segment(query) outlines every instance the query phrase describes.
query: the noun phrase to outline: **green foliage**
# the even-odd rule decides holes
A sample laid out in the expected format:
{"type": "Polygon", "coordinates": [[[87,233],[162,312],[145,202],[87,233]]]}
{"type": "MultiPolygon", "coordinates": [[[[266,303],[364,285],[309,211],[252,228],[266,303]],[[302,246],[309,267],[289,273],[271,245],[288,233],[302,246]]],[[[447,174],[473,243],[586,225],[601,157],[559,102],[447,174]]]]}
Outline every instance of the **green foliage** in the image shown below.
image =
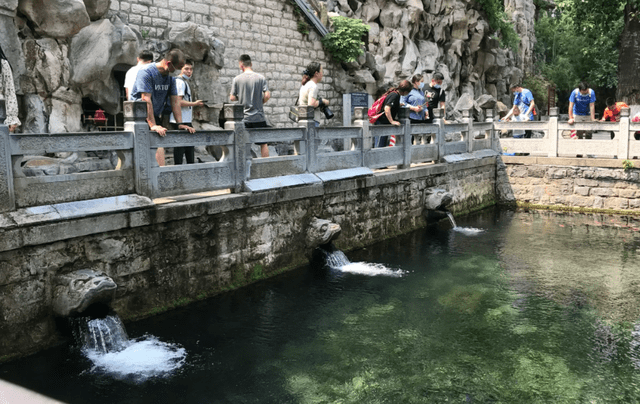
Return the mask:
{"type": "Polygon", "coordinates": [[[556,86],[559,94],[567,94],[582,80],[587,81],[591,87],[612,88],[617,87],[618,45],[624,22],[624,15],[623,11],[626,0],[559,0],[552,11],[542,11],[535,25],[536,38],[537,42],[534,51],[539,72],[556,86]]]}
{"type": "Polygon", "coordinates": [[[326,35],[322,40],[324,46],[338,62],[351,62],[356,60],[364,51],[362,37],[369,30],[369,26],[365,24],[360,20],[341,16],[331,17],[333,31],[326,35]]]}
{"type": "Polygon", "coordinates": [[[632,161],[628,160],[624,160],[622,163],[624,170],[629,170],[633,168],[634,168],[634,164],[632,161]]]}
{"type": "MultiPolygon", "coordinates": [[[[552,84],[541,75],[535,75],[524,78],[523,83],[523,87],[528,89],[532,91],[537,108],[540,110],[546,109],[549,101],[548,98],[548,86],[552,84]]],[[[557,103],[557,95],[555,100],[557,103]]]]}
{"type": "Polygon", "coordinates": [[[306,21],[302,12],[297,4],[294,0],[289,0],[289,4],[291,4],[293,8],[293,12],[296,18],[297,22],[297,31],[303,35],[308,35],[310,30],[309,24],[306,21]]]}
{"type": "Polygon", "coordinates": [[[261,279],[265,277],[263,266],[259,264],[257,264],[252,268],[251,279],[252,281],[256,281],[261,279]]]}
{"type": "Polygon", "coordinates": [[[479,0],[479,3],[486,14],[491,29],[500,33],[500,41],[502,46],[511,48],[516,53],[520,39],[513,26],[513,24],[505,12],[504,3],[500,0],[479,0]]]}
{"type": "Polygon", "coordinates": [[[309,33],[309,25],[303,19],[299,19],[297,22],[297,30],[303,35],[308,35],[309,33]]]}

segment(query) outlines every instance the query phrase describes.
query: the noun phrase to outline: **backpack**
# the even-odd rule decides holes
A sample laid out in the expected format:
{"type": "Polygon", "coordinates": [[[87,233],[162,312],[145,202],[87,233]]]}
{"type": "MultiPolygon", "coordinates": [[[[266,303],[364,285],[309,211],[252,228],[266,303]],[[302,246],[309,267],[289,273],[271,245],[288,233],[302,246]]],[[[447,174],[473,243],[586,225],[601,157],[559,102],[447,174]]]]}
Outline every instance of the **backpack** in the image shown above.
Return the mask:
{"type": "Polygon", "coordinates": [[[385,94],[375,101],[372,106],[368,110],[368,114],[370,123],[373,124],[378,120],[378,118],[384,114],[383,106],[386,98],[391,92],[385,94]]]}

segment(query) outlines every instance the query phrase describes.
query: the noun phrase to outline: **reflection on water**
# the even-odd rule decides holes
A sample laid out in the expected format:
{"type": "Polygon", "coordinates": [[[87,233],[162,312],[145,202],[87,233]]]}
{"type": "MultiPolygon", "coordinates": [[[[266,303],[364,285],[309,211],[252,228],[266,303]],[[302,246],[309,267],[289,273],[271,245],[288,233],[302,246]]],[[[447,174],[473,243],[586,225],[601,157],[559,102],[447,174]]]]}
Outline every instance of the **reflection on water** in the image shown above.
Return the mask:
{"type": "Polygon", "coordinates": [[[630,403],[640,401],[640,312],[639,225],[632,219],[588,215],[488,210],[459,220],[461,226],[485,230],[475,238],[451,229],[448,224],[419,231],[347,254],[351,261],[403,270],[402,277],[371,276],[328,269],[314,272],[308,267],[144,321],[126,325],[130,335],[156,334],[160,340],[180,344],[190,355],[183,369],[169,378],[154,378],[137,385],[120,379],[98,377],[86,371],[92,364],[64,346],[0,367],[0,377],[68,402],[140,403],[145,402],[285,403],[630,403]]]}

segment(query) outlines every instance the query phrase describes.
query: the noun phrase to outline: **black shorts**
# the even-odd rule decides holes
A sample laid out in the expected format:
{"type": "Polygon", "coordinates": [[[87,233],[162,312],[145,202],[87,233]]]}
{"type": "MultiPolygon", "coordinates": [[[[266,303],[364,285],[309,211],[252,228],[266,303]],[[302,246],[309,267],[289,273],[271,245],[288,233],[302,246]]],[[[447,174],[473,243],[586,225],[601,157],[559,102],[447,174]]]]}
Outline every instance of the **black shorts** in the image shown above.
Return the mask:
{"type": "MultiPolygon", "coordinates": [[[[253,128],[266,128],[270,127],[267,123],[266,121],[260,121],[256,122],[244,122],[245,129],[246,128],[250,129],[253,128]]],[[[255,143],[259,145],[265,144],[267,143],[255,143]]]]}

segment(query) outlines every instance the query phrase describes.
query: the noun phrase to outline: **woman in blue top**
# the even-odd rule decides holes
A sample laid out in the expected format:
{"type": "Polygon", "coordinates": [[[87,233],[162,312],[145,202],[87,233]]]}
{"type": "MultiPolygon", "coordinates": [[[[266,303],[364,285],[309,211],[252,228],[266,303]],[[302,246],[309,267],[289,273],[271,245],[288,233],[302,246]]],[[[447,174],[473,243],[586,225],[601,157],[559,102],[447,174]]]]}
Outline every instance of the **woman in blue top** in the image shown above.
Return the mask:
{"type": "Polygon", "coordinates": [[[413,88],[405,98],[405,103],[408,105],[411,112],[409,116],[411,123],[427,123],[425,115],[426,110],[425,109],[427,102],[425,95],[422,89],[424,86],[423,76],[421,74],[417,74],[412,77],[411,83],[412,81],[413,88]]]}

